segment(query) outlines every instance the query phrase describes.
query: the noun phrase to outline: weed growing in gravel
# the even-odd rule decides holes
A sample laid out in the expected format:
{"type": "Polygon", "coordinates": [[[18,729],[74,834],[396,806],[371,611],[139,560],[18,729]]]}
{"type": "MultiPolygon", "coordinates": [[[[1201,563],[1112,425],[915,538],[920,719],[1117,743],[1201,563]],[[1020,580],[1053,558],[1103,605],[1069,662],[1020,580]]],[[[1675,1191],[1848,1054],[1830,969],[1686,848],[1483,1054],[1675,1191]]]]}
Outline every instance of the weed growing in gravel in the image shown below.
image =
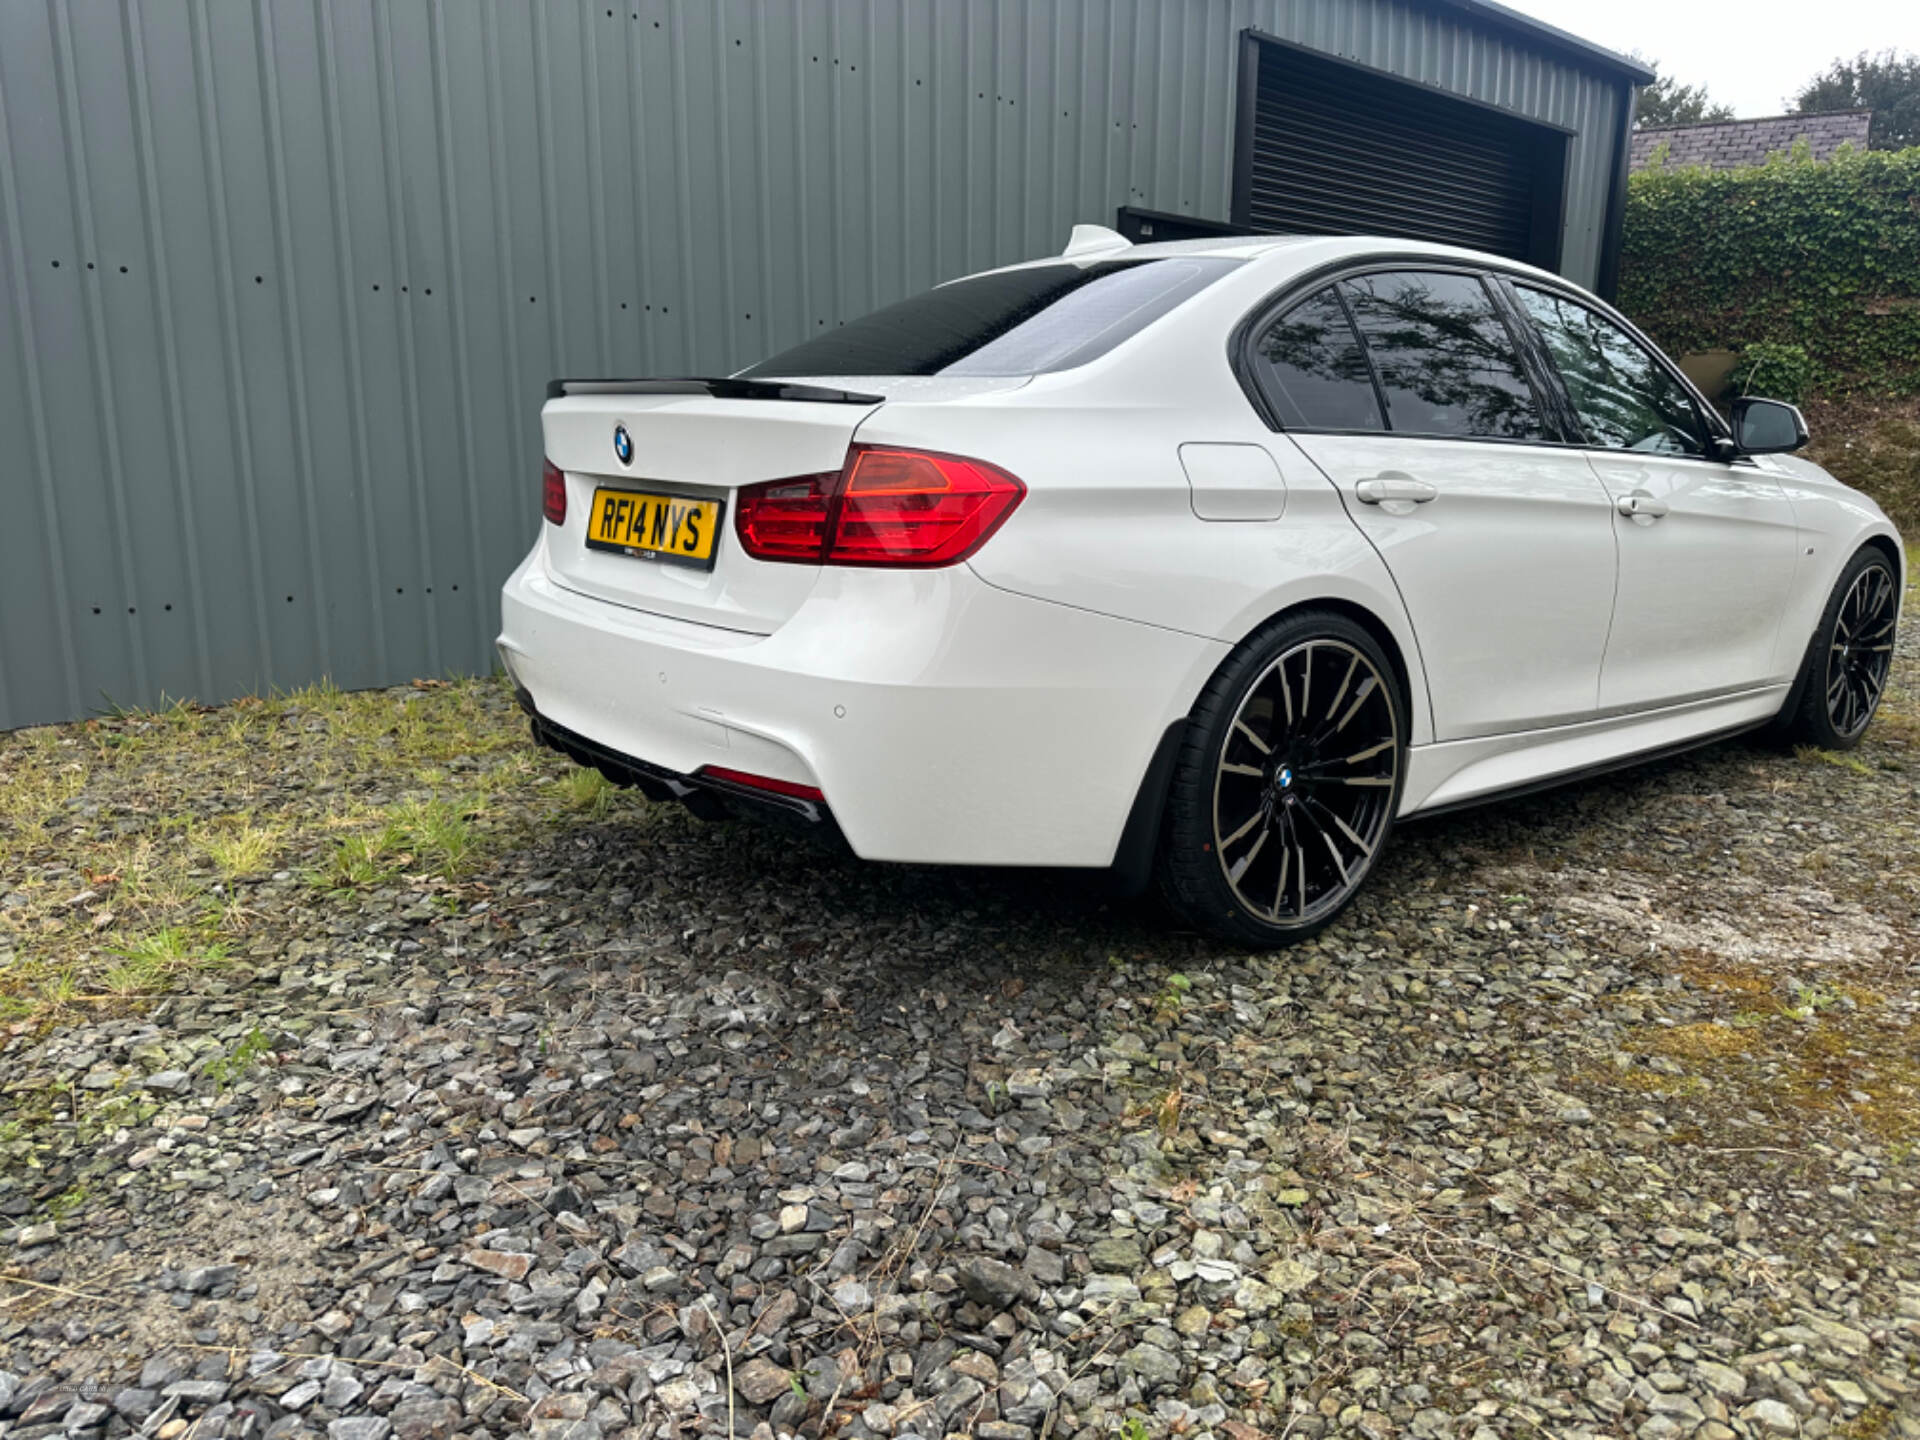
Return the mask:
{"type": "MultiPolygon", "coordinates": [[[[146,1125],[160,1108],[156,1101],[146,1096],[122,1091],[100,1093],[49,1080],[43,1075],[0,1088],[0,1112],[8,1117],[0,1122],[0,1171],[14,1165],[42,1171],[44,1157],[64,1144],[95,1145],[118,1130],[146,1125]]],[[[49,1218],[61,1218],[62,1209],[75,1210],[89,1196],[85,1180],[40,1202],[49,1218]]]]}
{"type": "Polygon", "coordinates": [[[1825,1011],[1854,1004],[1842,988],[1817,982],[1812,984],[1792,981],[1793,1001],[1782,1009],[1783,1014],[1796,1019],[1810,1019],[1825,1011]]]}
{"type": "Polygon", "coordinates": [[[426,802],[410,801],[403,806],[395,821],[406,848],[437,874],[447,879],[457,875],[474,851],[474,836],[463,809],[450,801],[437,798],[426,802]]]}
{"type": "Polygon", "coordinates": [[[390,883],[417,871],[447,879],[455,878],[474,856],[476,838],[465,808],[449,799],[407,800],[376,829],[339,840],[327,860],[309,878],[318,888],[335,891],[368,888],[390,883]]]}
{"type": "MultiPolygon", "coordinates": [[[[532,748],[510,694],[499,679],[476,679],[349,694],[325,681],[289,694],[243,699],[214,712],[181,702],[152,713],[121,709],[78,724],[0,734],[0,1026],[37,1028],[79,1002],[96,1014],[111,1000],[134,1002],[182,982],[244,934],[256,946],[262,927],[312,924],[315,893],[344,897],[390,885],[411,885],[436,897],[469,886],[482,857],[557,825],[604,817],[611,797],[591,781],[564,781],[565,763],[532,748]],[[270,876],[281,869],[303,877],[291,886],[270,876]]],[[[452,893],[442,913],[457,914],[479,897],[452,893]]]]}
{"type": "Polygon", "coordinates": [[[272,1041],[262,1029],[255,1027],[228,1052],[205,1063],[201,1073],[223,1090],[249,1073],[261,1060],[272,1052],[272,1041]]]}
{"type": "Polygon", "coordinates": [[[1191,981],[1185,974],[1174,972],[1166,976],[1162,989],[1155,999],[1153,1008],[1155,1019],[1162,1023],[1172,1023],[1178,1019],[1191,989],[1191,981]]]}
{"type": "Polygon", "coordinates": [[[568,808],[591,819],[603,819],[611,809],[618,790],[599,770],[585,767],[575,767],[566,774],[559,783],[564,802],[568,808]]]}
{"type": "Polygon", "coordinates": [[[1779,1000],[1773,981],[1756,976],[1717,976],[1711,971],[1683,966],[1681,971],[1704,990],[1740,1000],[1740,1007],[1727,1019],[1647,1028],[1629,1047],[1666,1065],[1665,1071],[1634,1065],[1592,1078],[1606,1088],[1669,1095],[1712,1095],[1715,1109],[1731,1113],[1751,1110],[1797,1130],[1835,1126],[1884,1142],[1920,1140],[1920,1062],[1902,1042],[1899,1018],[1880,1014],[1885,998],[1860,986],[1786,979],[1787,1000],[1779,1000]]]}
{"type": "Polygon", "coordinates": [[[181,927],[168,927],[113,951],[121,959],[105,971],[101,982],[107,994],[122,999],[163,993],[177,978],[225,964],[228,957],[227,947],[219,942],[203,943],[181,927]]]}
{"type": "Polygon", "coordinates": [[[1189,1097],[1179,1086],[1175,1085],[1150,1093],[1138,1103],[1127,1107],[1124,1117],[1131,1125],[1149,1121],[1164,1140],[1172,1139],[1178,1132],[1189,1097]]]}
{"type": "Polygon", "coordinates": [[[232,881],[264,871],[279,848],[281,833],[278,827],[256,825],[243,820],[239,825],[210,835],[204,842],[205,850],[224,880],[232,881]]]}
{"type": "Polygon", "coordinates": [[[59,810],[86,785],[86,766],[65,752],[59,731],[48,727],[18,733],[9,749],[0,752],[0,863],[25,846],[27,828],[39,828],[46,816],[59,810]]]}
{"type": "Polygon", "coordinates": [[[341,708],[349,696],[324,675],[319,681],[286,693],[282,708],[324,712],[341,708]]]}
{"type": "Polygon", "coordinates": [[[338,842],[324,864],[310,873],[310,880],[319,889],[338,891],[373,887],[390,882],[399,873],[390,862],[396,842],[395,828],[391,824],[373,832],[345,837],[338,842]]]}
{"type": "Polygon", "coordinates": [[[61,1192],[45,1202],[43,1208],[49,1218],[57,1221],[73,1214],[83,1208],[89,1196],[89,1190],[83,1183],[61,1192]]]}
{"type": "Polygon", "coordinates": [[[1667,1055],[1679,1059],[1709,1059],[1741,1054],[1751,1048],[1752,1041],[1732,1025],[1712,1021],[1676,1026],[1660,1030],[1649,1040],[1647,1048],[1652,1053],[1667,1055]]]}
{"type": "Polygon", "coordinates": [[[1807,746],[1802,746],[1795,749],[1796,758],[1804,762],[1817,761],[1861,775],[1872,775],[1873,769],[1853,755],[1807,746]]]}

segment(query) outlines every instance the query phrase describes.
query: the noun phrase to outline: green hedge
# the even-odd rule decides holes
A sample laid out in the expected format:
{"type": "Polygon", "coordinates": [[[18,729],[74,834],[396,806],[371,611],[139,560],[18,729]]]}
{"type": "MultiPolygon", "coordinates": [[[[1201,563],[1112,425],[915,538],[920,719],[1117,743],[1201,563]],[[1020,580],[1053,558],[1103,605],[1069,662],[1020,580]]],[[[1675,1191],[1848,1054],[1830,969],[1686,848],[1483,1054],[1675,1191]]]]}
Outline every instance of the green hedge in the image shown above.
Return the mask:
{"type": "Polygon", "coordinates": [[[1920,392],[1920,148],[1891,152],[1843,153],[1826,163],[1791,157],[1735,172],[1651,167],[1629,178],[1618,304],[1672,354],[1764,344],[1802,347],[1811,363],[1811,382],[1823,392],[1904,395],[1920,392]]]}

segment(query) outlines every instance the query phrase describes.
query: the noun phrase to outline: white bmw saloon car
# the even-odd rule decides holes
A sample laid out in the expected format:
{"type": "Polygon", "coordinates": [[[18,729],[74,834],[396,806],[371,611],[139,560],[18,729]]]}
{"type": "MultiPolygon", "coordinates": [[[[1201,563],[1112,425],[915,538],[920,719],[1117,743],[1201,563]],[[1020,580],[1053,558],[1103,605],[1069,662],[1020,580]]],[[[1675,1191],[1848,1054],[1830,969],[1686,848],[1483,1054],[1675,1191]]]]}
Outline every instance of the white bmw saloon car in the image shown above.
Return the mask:
{"type": "Polygon", "coordinates": [[[1157,882],[1194,925],[1251,945],[1282,943],[1324,926],[1366,880],[1399,817],[1483,801],[1764,726],[1827,748],[1854,745],[1875,713],[1888,673],[1904,578],[1900,539],[1877,505],[1791,453],[1808,439],[1797,409],[1765,399],[1738,400],[1727,424],[1662,353],[1608,305],[1554,275],[1484,254],[1391,239],[1237,238],[1135,246],[1099,227],[1078,227],[1065,254],[957,280],[834,329],[726,379],[553,382],[544,409],[544,526],[505,588],[501,654],[538,739],[620,782],[713,816],[768,810],[839,833],[858,857],[895,862],[1114,868],[1131,883],[1157,882]]]}

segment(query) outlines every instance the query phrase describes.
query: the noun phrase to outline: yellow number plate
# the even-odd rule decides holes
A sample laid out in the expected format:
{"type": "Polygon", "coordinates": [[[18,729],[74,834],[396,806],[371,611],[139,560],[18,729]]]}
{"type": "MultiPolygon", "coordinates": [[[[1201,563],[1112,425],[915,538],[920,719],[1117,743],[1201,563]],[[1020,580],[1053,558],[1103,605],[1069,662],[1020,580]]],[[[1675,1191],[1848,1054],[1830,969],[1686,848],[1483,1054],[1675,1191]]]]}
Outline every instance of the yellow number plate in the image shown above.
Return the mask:
{"type": "Polygon", "coordinates": [[[586,544],[588,548],[707,569],[712,569],[723,504],[716,500],[652,494],[605,487],[596,489],[588,516],[586,544]]]}

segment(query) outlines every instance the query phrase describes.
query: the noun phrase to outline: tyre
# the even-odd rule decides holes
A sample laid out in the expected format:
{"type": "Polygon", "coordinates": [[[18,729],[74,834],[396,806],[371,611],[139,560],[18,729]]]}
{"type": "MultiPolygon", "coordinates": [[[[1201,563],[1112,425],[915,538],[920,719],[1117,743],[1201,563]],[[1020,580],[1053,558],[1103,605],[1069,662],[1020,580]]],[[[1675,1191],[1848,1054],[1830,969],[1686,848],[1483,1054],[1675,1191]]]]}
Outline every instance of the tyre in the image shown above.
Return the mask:
{"type": "Polygon", "coordinates": [[[1880,549],[1870,545],[1857,553],[1842,573],[1823,612],[1794,687],[1775,731],[1784,739],[1825,749],[1847,749],[1859,744],[1881,701],[1891,664],[1899,607],[1899,583],[1892,564],[1880,549]]]}
{"type": "Polygon", "coordinates": [[[1160,886],[1173,907],[1195,926],[1222,938],[1263,948],[1285,944],[1319,931],[1343,909],[1377,863],[1392,827],[1405,773],[1406,703],[1387,654],[1366,628],[1337,613],[1306,609],[1269,623],[1230,655],[1196,702],[1173,770],[1157,863],[1160,886]]]}

